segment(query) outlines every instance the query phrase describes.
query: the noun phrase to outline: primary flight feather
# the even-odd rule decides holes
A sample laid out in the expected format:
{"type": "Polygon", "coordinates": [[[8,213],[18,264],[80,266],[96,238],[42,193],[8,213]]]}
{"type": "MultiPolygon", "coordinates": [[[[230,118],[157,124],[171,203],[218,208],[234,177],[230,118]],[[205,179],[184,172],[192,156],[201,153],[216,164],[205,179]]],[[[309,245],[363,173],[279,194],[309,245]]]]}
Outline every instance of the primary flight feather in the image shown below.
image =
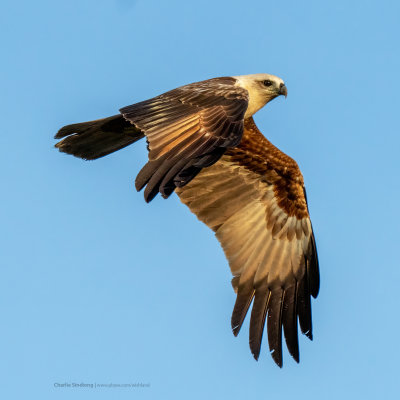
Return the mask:
{"type": "Polygon", "coordinates": [[[170,91],[151,99],[122,108],[120,114],[108,118],[64,126],[54,137],[62,140],[55,145],[60,151],[90,160],[104,156],[129,145],[146,136],[148,145],[148,161],[138,174],[135,183],[137,190],[144,189],[145,200],[149,203],[159,192],[165,199],[175,192],[196,216],[214,231],[226,255],[233,275],[232,284],[237,296],[231,320],[234,336],[238,334],[249,308],[253,302],[250,319],[250,348],[254,357],[258,360],[265,323],[267,330],[269,348],[275,362],[282,367],[282,327],[289,353],[299,362],[298,321],[302,332],[312,340],[311,297],[317,297],[319,289],[319,272],[317,252],[306,199],[303,177],[296,162],[269,142],[258,129],[252,117],[257,111],[279,95],[287,95],[286,86],[280,78],[267,74],[216,78],[190,84],[170,91]]]}

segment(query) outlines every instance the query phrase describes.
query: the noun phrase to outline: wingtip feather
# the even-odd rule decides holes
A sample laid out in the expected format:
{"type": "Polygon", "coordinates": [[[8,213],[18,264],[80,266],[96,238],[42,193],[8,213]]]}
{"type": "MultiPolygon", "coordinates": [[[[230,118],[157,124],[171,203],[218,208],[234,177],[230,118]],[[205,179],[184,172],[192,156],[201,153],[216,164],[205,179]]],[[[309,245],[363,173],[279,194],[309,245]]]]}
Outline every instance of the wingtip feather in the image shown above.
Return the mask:
{"type": "Polygon", "coordinates": [[[282,368],[283,366],[283,364],[282,353],[277,351],[271,351],[270,353],[274,361],[279,368],[282,368]]]}

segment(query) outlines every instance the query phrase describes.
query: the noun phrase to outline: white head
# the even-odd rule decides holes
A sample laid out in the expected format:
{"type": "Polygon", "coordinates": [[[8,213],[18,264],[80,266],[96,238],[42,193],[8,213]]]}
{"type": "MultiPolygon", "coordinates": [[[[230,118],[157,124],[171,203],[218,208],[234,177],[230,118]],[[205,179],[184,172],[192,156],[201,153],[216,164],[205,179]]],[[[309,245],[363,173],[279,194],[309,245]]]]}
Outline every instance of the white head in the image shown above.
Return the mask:
{"type": "Polygon", "coordinates": [[[233,76],[238,82],[235,84],[247,90],[249,94],[249,102],[247,110],[245,114],[245,118],[249,118],[270,101],[280,95],[287,96],[287,89],[283,80],[276,76],[268,74],[254,74],[250,75],[233,76]]]}

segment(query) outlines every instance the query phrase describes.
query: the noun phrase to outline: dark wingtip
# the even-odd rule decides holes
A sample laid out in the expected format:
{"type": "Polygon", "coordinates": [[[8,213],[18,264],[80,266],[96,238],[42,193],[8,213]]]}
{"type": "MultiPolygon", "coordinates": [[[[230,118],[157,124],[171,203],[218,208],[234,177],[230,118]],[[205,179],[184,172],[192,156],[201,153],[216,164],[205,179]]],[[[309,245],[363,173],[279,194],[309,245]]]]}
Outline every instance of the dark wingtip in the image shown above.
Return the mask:
{"type": "Polygon", "coordinates": [[[261,339],[258,341],[250,341],[249,343],[251,352],[255,360],[258,361],[260,355],[261,349],[261,339]]]}
{"type": "Polygon", "coordinates": [[[54,136],[54,139],[60,139],[64,137],[66,135],[62,133],[63,129],[62,127],[54,136]]]}
{"type": "MultiPolygon", "coordinates": [[[[288,350],[292,358],[298,363],[299,363],[299,353],[298,344],[297,347],[294,348],[287,346],[288,348],[288,350]]],[[[297,336],[297,333],[296,334],[297,336]]]]}
{"type": "Polygon", "coordinates": [[[145,185],[142,185],[141,182],[138,182],[137,178],[134,183],[135,187],[135,188],[138,192],[142,190],[145,185]]]}
{"type": "Polygon", "coordinates": [[[319,293],[320,285],[320,281],[319,266],[317,248],[316,246],[314,234],[312,234],[310,245],[311,246],[310,253],[310,258],[308,267],[310,292],[313,298],[317,298],[319,293]]]}
{"type": "Polygon", "coordinates": [[[146,196],[146,194],[144,195],[144,199],[146,203],[150,203],[153,200],[157,193],[155,194],[150,194],[146,196]]]}
{"type": "Polygon", "coordinates": [[[232,328],[232,332],[235,337],[237,337],[240,331],[241,326],[240,328],[240,326],[235,326],[233,327],[232,328]]]}
{"type": "Polygon", "coordinates": [[[315,299],[316,299],[319,293],[319,289],[316,290],[311,292],[312,297],[315,299]]]}
{"type": "Polygon", "coordinates": [[[272,350],[271,355],[274,361],[279,368],[282,368],[283,364],[282,353],[278,351],[273,351],[272,350]]]}
{"type": "MultiPolygon", "coordinates": [[[[234,336],[238,335],[243,324],[243,322],[249,309],[253,299],[254,295],[254,290],[251,284],[247,284],[237,288],[237,296],[231,318],[231,326],[234,336]]],[[[238,277],[232,279],[232,284],[234,288],[238,282],[238,277]]]]}
{"type": "Polygon", "coordinates": [[[58,130],[58,131],[54,137],[54,139],[60,139],[67,136],[72,134],[77,133],[77,124],[69,124],[71,125],[67,125],[58,130]]]}
{"type": "Polygon", "coordinates": [[[253,352],[252,350],[252,354],[255,360],[258,361],[259,357],[259,353],[261,352],[253,352]]]}
{"type": "MultiPolygon", "coordinates": [[[[146,186],[144,192],[144,198],[147,203],[151,202],[158,194],[159,192],[159,186],[156,184],[149,182],[146,186]]],[[[139,185],[141,191],[141,188],[144,186],[139,185]]]]}

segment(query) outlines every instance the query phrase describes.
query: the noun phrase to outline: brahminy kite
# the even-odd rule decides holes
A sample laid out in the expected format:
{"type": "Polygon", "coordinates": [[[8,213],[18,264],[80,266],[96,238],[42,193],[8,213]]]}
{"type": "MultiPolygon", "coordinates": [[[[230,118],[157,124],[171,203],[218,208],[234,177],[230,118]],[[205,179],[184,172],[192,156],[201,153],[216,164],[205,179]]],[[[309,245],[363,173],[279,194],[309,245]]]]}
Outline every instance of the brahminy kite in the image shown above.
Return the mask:
{"type": "Polygon", "coordinates": [[[215,78],[186,85],[147,100],[120,109],[120,114],[99,120],[68,125],[59,130],[55,137],[62,140],[55,145],[61,151],[88,160],[97,159],[125,147],[145,137],[147,141],[148,161],[137,175],[135,183],[137,191],[144,189],[144,197],[147,203],[159,193],[166,199],[175,191],[180,199],[203,222],[214,231],[228,259],[233,277],[232,285],[237,295],[231,321],[234,336],[238,334],[248,310],[253,302],[250,319],[250,349],[256,360],[259,356],[264,327],[266,319],[269,348],[275,362],[282,367],[282,327],[290,355],[299,363],[298,322],[302,333],[312,340],[311,296],[317,297],[319,289],[319,270],[316,246],[308,208],[303,178],[297,163],[268,141],[257,128],[252,115],[279,95],[287,96],[287,89],[282,79],[268,74],[249,75],[215,78]]]}

